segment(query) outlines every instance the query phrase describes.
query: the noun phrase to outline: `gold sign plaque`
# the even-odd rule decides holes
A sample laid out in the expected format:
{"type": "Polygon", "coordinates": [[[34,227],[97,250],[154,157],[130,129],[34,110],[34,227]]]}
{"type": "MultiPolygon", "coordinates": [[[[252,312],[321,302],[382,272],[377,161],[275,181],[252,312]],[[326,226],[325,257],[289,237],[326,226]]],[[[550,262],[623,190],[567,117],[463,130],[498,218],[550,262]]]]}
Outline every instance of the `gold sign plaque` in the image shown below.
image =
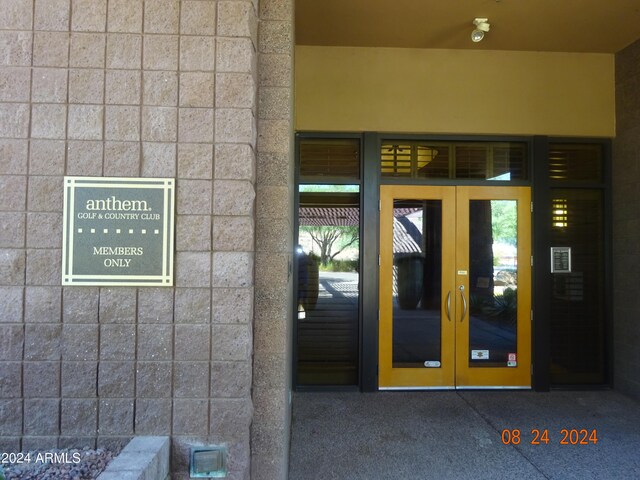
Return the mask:
{"type": "Polygon", "coordinates": [[[70,177],[64,177],[63,246],[62,285],[173,286],[173,273],[175,178],[70,177]]]}

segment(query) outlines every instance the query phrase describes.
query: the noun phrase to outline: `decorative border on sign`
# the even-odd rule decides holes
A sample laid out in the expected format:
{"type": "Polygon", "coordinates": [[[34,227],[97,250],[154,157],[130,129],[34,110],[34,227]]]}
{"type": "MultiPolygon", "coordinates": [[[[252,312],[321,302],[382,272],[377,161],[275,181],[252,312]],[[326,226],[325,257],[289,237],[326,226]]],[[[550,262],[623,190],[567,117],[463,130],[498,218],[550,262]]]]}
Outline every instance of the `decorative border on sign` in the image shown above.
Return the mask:
{"type": "MultiPolygon", "coordinates": [[[[62,286],[173,286],[174,234],[175,222],[174,218],[175,202],[175,178],[141,178],[119,177],[67,177],[64,180],[63,211],[62,275],[62,286]],[[74,236],[78,233],[82,233],[82,229],[76,232],[74,215],[75,209],[75,194],[77,189],[86,188],[99,188],[102,187],[117,189],[156,189],[163,190],[162,231],[149,232],[150,235],[162,235],[162,275],[100,275],[78,274],[73,272],[73,254],[74,236]]],[[[147,234],[146,230],[141,229],[141,233],[147,234]]],[[[105,228],[104,234],[108,233],[105,228]]]]}

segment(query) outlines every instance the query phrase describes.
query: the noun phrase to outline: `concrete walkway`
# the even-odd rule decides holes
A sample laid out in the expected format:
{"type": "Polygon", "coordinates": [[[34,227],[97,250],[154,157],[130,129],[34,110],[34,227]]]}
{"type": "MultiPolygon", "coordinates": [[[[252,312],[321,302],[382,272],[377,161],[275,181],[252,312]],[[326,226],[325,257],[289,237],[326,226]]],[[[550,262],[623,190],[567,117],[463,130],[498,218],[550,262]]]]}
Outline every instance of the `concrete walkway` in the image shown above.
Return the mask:
{"type": "Polygon", "coordinates": [[[460,391],[456,392],[300,393],[294,394],[289,480],[466,479],[640,479],[640,403],[613,391],[566,392],[494,391],[460,391]],[[597,430],[597,444],[561,445],[562,429],[597,430]],[[519,445],[504,445],[500,433],[505,429],[521,431],[519,445]],[[549,442],[533,445],[531,429],[547,430],[549,442]]]}

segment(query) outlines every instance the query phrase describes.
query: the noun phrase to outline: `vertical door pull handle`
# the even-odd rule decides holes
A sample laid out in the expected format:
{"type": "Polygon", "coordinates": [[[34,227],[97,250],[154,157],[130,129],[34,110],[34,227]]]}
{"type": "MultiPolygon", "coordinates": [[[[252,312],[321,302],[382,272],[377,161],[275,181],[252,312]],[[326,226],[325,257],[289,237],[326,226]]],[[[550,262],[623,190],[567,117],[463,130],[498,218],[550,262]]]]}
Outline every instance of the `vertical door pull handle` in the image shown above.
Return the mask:
{"type": "Polygon", "coordinates": [[[464,289],[465,289],[464,285],[460,285],[459,287],[459,291],[460,291],[463,303],[463,310],[461,318],[461,322],[463,322],[467,312],[467,302],[464,293],[464,289]]]}
{"type": "Polygon", "coordinates": [[[449,291],[447,296],[446,311],[448,320],[451,321],[450,311],[451,301],[451,291],[449,291]]]}

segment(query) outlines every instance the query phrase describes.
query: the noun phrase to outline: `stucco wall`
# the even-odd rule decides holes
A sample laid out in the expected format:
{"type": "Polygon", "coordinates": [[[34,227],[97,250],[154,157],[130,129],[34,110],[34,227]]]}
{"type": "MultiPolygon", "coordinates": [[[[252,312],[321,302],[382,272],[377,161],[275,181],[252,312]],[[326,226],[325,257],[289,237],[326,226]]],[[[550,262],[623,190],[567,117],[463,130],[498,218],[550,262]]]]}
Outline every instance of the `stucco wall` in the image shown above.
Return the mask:
{"type": "Polygon", "coordinates": [[[640,324],[637,319],[640,311],[640,297],[636,292],[637,280],[640,275],[640,196],[638,192],[640,182],[640,40],[616,54],[616,106],[617,134],[614,144],[613,162],[613,244],[614,294],[613,298],[614,312],[614,383],[616,388],[640,399],[640,354],[638,348],[640,337],[640,324]]]}
{"type": "Polygon", "coordinates": [[[530,52],[378,48],[296,46],[296,109],[295,126],[297,130],[342,131],[380,131],[434,133],[613,136],[615,132],[614,89],[614,55],[530,52]]]}
{"type": "MultiPolygon", "coordinates": [[[[187,449],[194,443],[227,443],[232,479],[250,476],[250,431],[253,414],[252,390],[255,241],[258,53],[258,4],[250,0],[0,0],[0,335],[0,452],[56,447],[122,444],[134,435],[172,435],[174,479],[187,478],[187,449]],[[177,177],[175,288],[61,288],[62,175],[177,177]]],[[[270,134],[260,141],[262,153],[287,155],[285,139],[272,148],[270,134]]],[[[285,248],[274,242],[256,257],[260,265],[274,261],[269,252],[285,248]]],[[[261,189],[262,212],[272,204],[272,190],[261,189]]],[[[264,399],[270,393],[255,387],[264,399]]]]}

